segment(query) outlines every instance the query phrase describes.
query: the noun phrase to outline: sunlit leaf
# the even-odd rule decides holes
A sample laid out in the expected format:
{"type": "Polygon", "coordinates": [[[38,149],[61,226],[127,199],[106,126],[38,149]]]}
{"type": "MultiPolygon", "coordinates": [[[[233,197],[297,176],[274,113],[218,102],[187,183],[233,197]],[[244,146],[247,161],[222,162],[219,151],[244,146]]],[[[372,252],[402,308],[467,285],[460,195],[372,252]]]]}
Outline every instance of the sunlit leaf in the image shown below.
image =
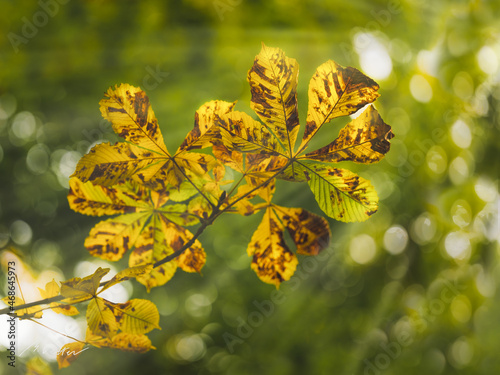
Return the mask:
{"type": "Polygon", "coordinates": [[[85,343],[81,342],[75,342],[64,345],[58,352],[57,355],[57,361],[60,369],[65,368],[71,365],[85,349],[85,343]]]}
{"type": "Polygon", "coordinates": [[[253,235],[247,249],[248,255],[252,257],[251,267],[262,281],[278,286],[284,281],[288,280],[294,273],[298,262],[297,257],[290,250],[285,242],[284,235],[285,228],[276,214],[269,206],[265,213],[262,221],[253,235]]]}
{"type": "Polygon", "coordinates": [[[308,162],[301,162],[300,165],[303,169],[303,173],[307,176],[309,185],[321,209],[329,216],[337,220],[347,222],[364,221],[377,211],[378,207],[378,197],[373,187],[370,182],[347,170],[334,168],[327,165],[308,162]]]}
{"type": "Polygon", "coordinates": [[[218,127],[214,125],[214,119],[232,111],[236,102],[231,103],[219,100],[214,100],[204,104],[195,112],[195,122],[193,130],[188,134],[178,150],[188,150],[208,147],[213,144],[213,138],[218,136],[218,127]]]}
{"type": "Polygon", "coordinates": [[[102,221],[92,228],[89,235],[86,239],[84,245],[89,251],[93,255],[106,260],[116,261],[122,258],[125,252],[133,247],[139,235],[143,229],[150,213],[144,213],[140,212],[126,215],[122,215],[112,219],[102,221]]]}
{"type": "Polygon", "coordinates": [[[282,49],[268,47],[263,45],[260,53],[256,57],[253,65],[248,74],[252,97],[251,102],[251,107],[286,150],[288,155],[292,156],[295,143],[299,129],[299,122],[297,106],[297,87],[299,68],[297,60],[286,57],[282,49]]]}
{"type": "Polygon", "coordinates": [[[122,332],[134,334],[143,334],[149,332],[154,329],[161,329],[159,322],[160,317],[156,305],[150,301],[142,299],[134,299],[122,304],[117,304],[105,301],[106,306],[111,310],[112,310],[119,325],[119,328],[122,332]]]}
{"type": "Polygon", "coordinates": [[[273,205],[273,209],[284,225],[291,236],[297,248],[297,253],[305,255],[317,255],[327,247],[331,236],[328,221],[322,217],[314,214],[301,208],[289,208],[273,205]]]}
{"type": "Polygon", "coordinates": [[[109,271],[109,268],[103,269],[100,266],[93,274],[88,276],[84,278],[78,278],[80,277],[70,279],[61,283],[61,287],[60,294],[66,298],[70,301],[74,303],[81,301],[87,300],[95,296],[101,280],[109,271]]]}
{"type": "MultiPolygon", "coordinates": [[[[53,302],[49,304],[53,311],[59,314],[60,313],[64,315],[71,316],[77,315],[79,313],[78,309],[74,306],[66,304],[62,301],[63,302],[53,302]]],[[[45,290],[38,288],[43,299],[51,298],[60,295],[60,288],[56,281],[52,279],[52,281],[46,284],[45,290]]]]}
{"type": "Polygon", "coordinates": [[[379,88],[377,83],[356,69],[351,67],[344,68],[332,60],[330,60],[318,67],[310,82],[308,94],[309,98],[308,111],[305,130],[299,152],[303,150],[309,141],[324,124],[329,122],[333,119],[340,116],[350,115],[365,105],[374,101],[380,95],[376,92],[379,88]]]}
{"type": "Polygon", "coordinates": [[[308,153],[303,157],[316,160],[332,162],[351,161],[358,163],[371,163],[380,161],[390,149],[390,139],[394,137],[390,126],[384,123],[377,111],[370,105],[363,113],[344,127],[340,132],[339,137],[329,144],[313,152],[308,153]]]}
{"type": "Polygon", "coordinates": [[[115,318],[114,310],[110,309],[102,298],[97,297],[92,299],[87,307],[87,311],[86,315],[87,323],[88,328],[96,335],[108,337],[112,337],[119,329],[119,324],[115,318]]]}

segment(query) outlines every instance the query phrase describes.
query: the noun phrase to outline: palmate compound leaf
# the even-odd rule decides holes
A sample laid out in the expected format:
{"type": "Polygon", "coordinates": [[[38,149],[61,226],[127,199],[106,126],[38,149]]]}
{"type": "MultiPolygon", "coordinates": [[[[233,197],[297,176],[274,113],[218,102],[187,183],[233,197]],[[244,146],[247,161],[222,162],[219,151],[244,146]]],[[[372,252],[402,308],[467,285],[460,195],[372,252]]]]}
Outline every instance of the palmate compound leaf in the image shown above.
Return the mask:
{"type": "Polygon", "coordinates": [[[100,102],[100,107],[103,117],[111,122],[115,132],[127,142],[113,144],[105,143],[94,146],[90,152],[81,158],[73,175],[84,182],[91,181],[95,184],[109,187],[126,181],[132,178],[137,181],[144,183],[155,190],[162,190],[169,184],[178,187],[185,178],[188,170],[198,176],[203,176],[217,164],[214,158],[206,154],[188,152],[187,149],[194,149],[207,144],[211,137],[210,129],[214,114],[222,114],[232,110],[234,103],[219,101],[208,103],[199,109],[195,121],[195,128],[175,154],[171,155],[166,148],[158,123],[150,104],[149,99],[141,89],[127,84],[123,84],[108,90],[104,98],[100,102]]]}
{"type": "Polygon", "coordinates": [[[302,142],[297,152],[292,153],[298,121],[298,117],[290,114],[297,104],[295,91],[296,77],[292,72],[295,68],[295,63],[286,58],[281,50],[264,46],[248,76],[252,92],[252,106],[265,124],[260,123],[238,112],[229,113],[220,117],[217,121],[221,129],[222,141],[225,147],[231,152],[242,152],[257,158],[268,155],[267,159],[272,160],[271,167],[261,168],[259,177],[263,178],[275,175],[279,178],[291,181],[309,181],[309,185],[323,211],[329,216],[341,221],[364,221],[377,210],[378,198],[375,191],[369,182],[349,171],[339,169],[332,178],[332,170],[338,170],[326,162],[354,161],[360,163],[370,163],[378,161],[389,151],[390,145],[389,141],[393,136],[390,126],[384,123],[374,108],[370,106],[367,110],[343,129],[337,139],[319,150],[304,154],[307,144],[322,126],[337,117],[349,115],[375,100],[379,95],[377,91],[379,87],[375,82],[354,68],[345,68],[331,61],[322,64],[311,79],[309,87],[309,101],[307,121],[302,142]],[[268,56],[272,56],[273,66],[282,68],[263,68],[263,61],[269,60],[268,56]],[[289,72],[276,79],[275,71],[289,72]],[[290,119],[291,126],[287,128],[281,119],[290,119]],[[273,122],[268,120],[266,114],[281,120],[273,122]],[[283,151],[283,143],[291,145],[283,151]],[[273,134],[274,141],[267,136],[264,134],[273,134]],[[286,132],[277,129],[294,129],[286,132]],[[278,91],[287,95],[275,95],[278,91]],[[280,112],[279,107],[276,103],[282,104],[280,112]],[[284,142],[285,135],[289,139],[284,142]],[[282,79],[289,80],[288,84],[282,79]]]}
{"type": "MultiPolygon", "coordinates": [[[[90,215],[120,215],[99,223],[92,229],[84,244],[91,254],[106,260],[117,261],[129,250],[133,250],[129,259],[129,266],[133,267],[151,265],[178,250],[193,236],[184,226],[197,224],[200,219],[197,215],[210,209],[195,197],[188,204],[180,203],[171,203],[171,196],[175,202],[189,200],[198,191],[187,189],[179,189],[171,188],[158,192],[132,182],[109,188],[82,182],[75,178],[71,178],[68,199],[71,208],[78,212],[90,215]]],[[[146,286],[148,290],[153,287],[165,284],[174,274],[178,266],[188,272],[200,272],[206,260],[206,255],[199,242],[195,241],[192,246],[176,259],[153,269],[150,273],[146,273],[135,276],[137,280],[146,286]]]]}

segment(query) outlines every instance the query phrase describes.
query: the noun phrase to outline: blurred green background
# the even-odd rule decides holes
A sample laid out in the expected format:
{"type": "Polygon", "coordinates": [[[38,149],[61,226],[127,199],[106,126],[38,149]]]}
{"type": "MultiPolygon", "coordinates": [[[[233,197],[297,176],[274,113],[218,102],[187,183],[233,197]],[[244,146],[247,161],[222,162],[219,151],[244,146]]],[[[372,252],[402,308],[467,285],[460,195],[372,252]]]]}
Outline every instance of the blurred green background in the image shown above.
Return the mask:
{"type": "MultiPolygon", "coordinates": [[[[123,373],[188,374],[500,374],[499,204],[498,181],[500,142],[500,60],[500,3],[492,0],[458,1],[402,0],[364,1],[233,0],[133,1],[0,0],[0,250],[15,245],[31,268],[38,287],[50,280],[84,276],[103,263],[91,258],[82,244],[89,230],[100,219],[71,212],[66,199],[68,178],[80,157],[96,142],[116,139],[109,124],[100,117],[98,103],[107,87],[124,82],[144,88],[149,96],[169,149],[175,149],[192,127],[196,108],[212,99],[239,100],[236,109],[251,113],[246,75],[263,43],[280,48],[300,63],[298,94],[302,125],[306,117],[308,81],[318,66],[329,59],[360,69],[379,83],[381,96],[374,104],[395,134],[390,152],[382,162],[370,166],[342,165],[371,180],[380,195],[380,211],[365,223],[345,224],[331,220],[332,246],[320,259],[302,257],[295,277],[282,285],[278,303],[265,302],[276,297],[273,286],[262,283],[251,269],[246,247],[262,215],[222,217],[200,238],[209,257],[202,276],[178,272],[171,282],[146,294],[144,286],[129,282],[115,297],[150,298],[159,306],[162,330],[149,334],[157,349],[141,355],[102,349],[89,349],[65,372],[73,374],[123,373]]],[[[276,202],[321,213],[307,185],[280,182],[276,202]]],[[[24,341],[61,344],[61,336],[29,323],[18,326],[24,341]]],[[[82,321],[48,315],[45,324],[81,338],[82,321]]],[[[338,119],[317,137],[316,147],[331,142],[348,119],[338,119]]],[[[23,373],[23,364],[34,354],[53,359],[54,350],[40,348],[25,351],[13,373],[23,373]]],[[[11,373],[2,352],[0,374],[11,373]]],[[[126,259],[114,266],[115,271],[126,267],[126,259]]]]}

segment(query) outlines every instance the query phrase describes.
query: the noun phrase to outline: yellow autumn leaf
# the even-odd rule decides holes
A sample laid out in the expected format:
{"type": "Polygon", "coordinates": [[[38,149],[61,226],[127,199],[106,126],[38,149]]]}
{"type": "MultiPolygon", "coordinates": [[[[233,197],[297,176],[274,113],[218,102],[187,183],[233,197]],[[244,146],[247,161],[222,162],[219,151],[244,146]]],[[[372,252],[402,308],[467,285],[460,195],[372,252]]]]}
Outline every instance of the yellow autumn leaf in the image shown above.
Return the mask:
{"type": "MultiPolygon", "coordinates": [[[[186,177],[187,171],[202,176],[217,164],[211,155],[192,153],[187,151],[188,146],[195,143],[194,133],[190,133],[189,138],[184,148],[179,148],[175,154],[171,156],[166,147],[158,123],[146,94],[139,88],[127,84],[123,84],[108,90],[104,98],[100,102],[100,107],[103,117],[111,122],[114,131],[121,137],[125,139],[128,143],[117,143],[113,145],[107,143],[95,145],[89,152],[81,158],[72,177],[77,177],[83,182],[91,181],[102,186],[111,186],[132,179],[138,182],[145,184],[150,188],[160,191],[170,184],[178,187],[186,177]]],[[[229,104],[221,104],[216,108],[211,108],[222,114],[233,107],[229,104]]]]}
{"type": "Polygon", "coordinates": [[[256,57],[253,65],[249,72],[247,77],[251,90],[251,107],[257,114],[261,120],[276,137],[288,156],[292,156],[299,129],[299,122],[297,104],[297,89],[299,66],[295,59],[286,57],[282,49],[268,47],[263,44],[261,52],[256,57]]]}
{"type": "Polygon", "coordinates": [[[218,128],[215,124],[214,119],[232,111],[236,102],[231,103],[219,100],[214,100],[204,104],[195,112],[195,122],[193,130],[188,134],[178,150],[189,150],[203,148],[207,147],[213,144],[214,138],[218,138],[218,128]]]}
{"type": "Polygon", "coordinates": [[[95,334],[100,336],[111,337],[116,334],[119,328],[119,324],[115,317],[114,311],[110,309],[103,299],[99,297],[94,297],[88,305],[86,315],[87,325],[91,332],[95,334]]]}
{"type": "Polygon", "coordinates": [[[119,333],[112,338],[109,343],[107,343],[103,346],[120,350],[125,351],[140,353],[144,353],[152,349],[156,349],[151,343],[150,339],[146,335],[138,334],[140,335],[135,334],[125,333],[119,333]]]}
{"type": "Polygon", "coordinates": [[[252,237],[247,250],[248,255],[252,257],[251,267],[262,281],[267,283],[276,285],[277,288],[284,281],[288,280],[294,273],[298,263],[296,255],[292,253],[285,242],[284,233],[285,228],[276,214],[269,206],[261,222],[252,237]]]}
{"type": "Polygon", "coordinates": [[[305,255],[317,255],[328,246],[331,234],[327,220],[321,217],[301,208],[288,208],[276,205],[272,205],[273,210],[286,228],[297,248],[297,253],[305,255]]]}
{"type": "Polygon", "coordinates": [[[278,139],[273,134],[273,133],[259,122],[253,119],[244,112],[235,111],[226,114],[218,119],[222,143],[226,146],[228,150],[236,150],[242,152],[251,152],[255,154],[262,153],[269,155],[273,155],[284,154],[285,152],[278,139]]]}
{"type": "Polygon", "coordinates": [[[102,269],[100,266],[93,274],[83,278],[76,277],[60,283],[61,285],[60,294],[68,300],[66,301],[71,301],[73,303],[88,300],[95,296],[100,284],[101,279],[109,272],[110,268],[102,269]]]}
{"type": "Polygon", "coordinates": [[[322,126],[337,117],[349,115],[355,112],[359,109],[375,100],[380,96],[377,91],[380,87],[377,83],[353,67],[346,68],[330,60],[318,67],[310,82],[308,93],[309,97],[308,112],[306,121],[306,125],[303,137],[298,153],[304,150],[307,144],[322,126]]]}
{"type": "Polygon", "coordinates": [[[68,367],[72,364],[85,349],[85,343],[81,342],[75,342],[64,345],[58,352],[57,355],[57,361],[60,369],[68,367]]]}
{"type": "MultiPolygon", "coordinates": [[[[162,227],[159,219],[157,215],[153,216],[151,224],[142,231],[129,258],[129,267],[135,267],[145,265],[151,265],[164,258],[174,253],[166,238],[170,234],[165,232],[162,227]]],[[[169,281],[174,275],[177,268],[177,258],[171,261],[158,267],[153,268],[151,272],[136,276],[137,281],[146,286],[148,293],[151,288],[162,285],[169,281]]]]}
{"type": "Polygon", "coordinates": [[[26,363],[26,370],[25,375],[52,375],[53,373],[51,369],[49,364],[40,357],[36,356],[32,358],[26,363]]]}
{"type": "Polygon", "coordinates": [[[328,165],[305,161],[301,161],[298,165],[306,176],[309,185],[321,209],[329,216],[337,220],[345,222],[364,221],[376,212],[378,208],[378,197],[375,190],[368,180],[362,178],[349,170],[330,167],[328,165]]]}
{"type": "Polygon", "coordinates": [[[109,288],[119,283],[132,278],[137,278],[141,276],[148,275],[153,269],[153,264],[151,263],[149,264],[145,264],[137,266],[127,268],[119,272],[110,280],[103,286],[99,292],[100,293],[109,288]]]}
{"type": "MultiPolygon", "coordinates": [[[[65,303],[64,299],[63,301],[59,302],[53,302],[49,304],[52,310],[57,313],[69,316],[73,316],[79,313],[78,309],[74,306],[65,303]]],[[[43,299],[48,299],[60,295],[60,288],[56,281],[52,279],[52,281],[46,284],[45,290],[38,288],[43,299]]]]}
{"type": "Polygon", "coordinates": [[[105,260],[116,261],[122,258],[125,252],[133,247],[151,214],[148,212],[137,213],[122,215],[115,218],[102,221],[93,227],[85,241],[84,245],[92,255],[105,260]]]}
{"type": "Polygon", "coordinates": [[[331,162],[351,161],[366,164],[380,161],[390,149],[390,140],[393,136],[390,126],[384,123],[384,122],[374,107],[370,105],[363,113],[344,127],[340,132],[339,136],[331,143],[313,152],[305,154],[302,158],[331,162]]]}
{"type": "Polygon", "coordinates": [[[119,329],[123,332],[133,334],[142,334],[147,333],[154,329],[162,329],[159,325],[159,320],[160,318],[158,310],[155,304],[148,300],[140,299],[132,299],[125,303],[121,304],[115,304],[105,300],[105,305],[112,311],[119,325],[119,329]]]}

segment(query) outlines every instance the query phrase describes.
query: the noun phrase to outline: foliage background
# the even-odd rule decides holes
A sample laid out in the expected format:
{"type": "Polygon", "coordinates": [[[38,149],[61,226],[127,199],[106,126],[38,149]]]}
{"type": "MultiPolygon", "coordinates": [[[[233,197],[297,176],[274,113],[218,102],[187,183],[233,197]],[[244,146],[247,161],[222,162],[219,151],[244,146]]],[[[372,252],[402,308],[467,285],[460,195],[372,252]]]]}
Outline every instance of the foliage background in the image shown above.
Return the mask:
{"type": "MultiPolygon", "coordinates": [[[[329,59],[359,68],[379,82],[381,96],[374,104],[394,131],[393,148],[384,161],[368,167],[356,166],[358,172],[372,181],[381,197],[379,213],[365,223],[347,224],[331,221],[333,254],[320,262],[312,262],[301,278],[282,285],[285,300],[230,352],[222,334],[238,335],[238,325],[258,309],[254,303],[269,299],[274,287],[260,282],[250,268],[246,248],[260,217],[222,217],[200,238],[209,256],[202,276],[178,273],[172,281],[148,295],[140,284],[128,284],[122,292],[141,298],[150,298],[160,307],[162,330],[150,335],[157,350],[141,355],[95,349],[85,352],[69,370],[72,374],[115,373],[252,374],[491,374],[500,372],[499,279],[498,180],[500,141],[499,3],[495,1],[463,1],[396,0],[392,1],[204,0],[123,2],[90,0],[66,2],[15,53],[7,34],[22,35],[25,16],[29,22],[42,8],[38,2],[0,0],[0,247],[17,246],[39,280],[69,278],[98,263],[84,249],[83,240],[98,219],[70,212],[66,199],[67,180],[80,156],[98,139],[115,139],[110,126],[100,118],[98,103],[107,87],[123,82],[142,87],[148,93],[169,149],[176,148],[193,125],[194,110],[211,99],[239,100],[236,109],[250,112],[247,73],[262,43],[281,48],[300,63],[299,112],[304,124],[308,82],[316,67],[329,59]],[[440,279],[459,286],[451,300],[441,298],[440,279]],[[390,351],[404,332],[412,336],[412,344],[390,351]],[[147,77],[157,70],[164,72],[156,82],[147,77]],[[418,313],[425,328],[408,318],[418,313]],[[392,67],[386,78],[383,68],[392,67]]],[[[282,183],[278,203],[321,213],[306,185],[282,183]]],[[[321,133],[330,142],[345,122],[341,120],[321,133]]],[[[51,337],[44,329],[34,332],[47,342],[51,337]]],[[[0,374],[9,372],[5,361],[1,360],[0,374]]]]}

